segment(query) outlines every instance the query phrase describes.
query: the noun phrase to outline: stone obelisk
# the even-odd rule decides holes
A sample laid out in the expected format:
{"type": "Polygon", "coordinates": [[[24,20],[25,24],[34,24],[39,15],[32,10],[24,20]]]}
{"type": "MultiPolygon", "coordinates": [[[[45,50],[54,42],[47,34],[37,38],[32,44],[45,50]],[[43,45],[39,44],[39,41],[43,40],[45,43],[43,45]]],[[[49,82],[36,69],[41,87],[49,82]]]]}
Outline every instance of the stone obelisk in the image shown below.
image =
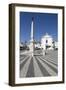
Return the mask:
{"type": "Polygon", "coordinates": [[[34,18],[32,16],[31,28],[31,34],[30,47],[30,52],[33,57],[34,53],[34,34],[33,36],[34,32],[34,25],[33,27],[34,22],[34,18]]]}

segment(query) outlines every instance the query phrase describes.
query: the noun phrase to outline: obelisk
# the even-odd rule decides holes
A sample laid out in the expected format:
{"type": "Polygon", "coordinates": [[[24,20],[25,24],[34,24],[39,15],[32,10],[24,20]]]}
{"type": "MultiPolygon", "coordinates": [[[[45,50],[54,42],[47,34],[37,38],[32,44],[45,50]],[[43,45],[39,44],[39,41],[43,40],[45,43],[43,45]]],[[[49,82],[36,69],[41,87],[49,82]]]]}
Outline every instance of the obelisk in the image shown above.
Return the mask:
{"type": "Polygon", "coordinates": [[[33,26],[34,18],[32,17],[31,29],[31,37],[32,43],[34,38],[33,35],[33,26]]]}
{"type": "Polygon", "coordinates": [[[34,34],[33,36],[34,32],[34,25],[33,27],[34,22],[34,18],[32,16],[31,28],[31,34],[30,47],[30,52],[33,57],[34,53],[34,34]]]}

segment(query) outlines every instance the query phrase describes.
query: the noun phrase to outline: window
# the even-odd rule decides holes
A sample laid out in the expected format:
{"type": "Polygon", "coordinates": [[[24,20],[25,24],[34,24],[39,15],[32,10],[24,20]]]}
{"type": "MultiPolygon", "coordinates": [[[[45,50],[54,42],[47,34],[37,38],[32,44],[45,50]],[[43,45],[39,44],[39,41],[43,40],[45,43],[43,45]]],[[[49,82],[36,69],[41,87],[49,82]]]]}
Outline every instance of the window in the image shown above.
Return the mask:
{"type": "Polygon", "coordinates": [[[48,40],[46,40],[46,43],[48,43],[48,40]]]}

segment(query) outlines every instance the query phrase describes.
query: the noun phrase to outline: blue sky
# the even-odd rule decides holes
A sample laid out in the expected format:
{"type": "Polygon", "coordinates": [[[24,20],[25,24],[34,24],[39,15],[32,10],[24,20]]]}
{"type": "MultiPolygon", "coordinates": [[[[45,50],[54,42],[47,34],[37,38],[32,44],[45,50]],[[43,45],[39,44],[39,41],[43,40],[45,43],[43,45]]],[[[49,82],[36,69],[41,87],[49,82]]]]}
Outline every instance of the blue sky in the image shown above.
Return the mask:
{"type": "Polygon", "coordinates": [[[57,27],[58,23],[58,15],[57,14],[45,13],[36,13],[32,12],[34,13],[30,12],[20,12],[20,42],[22,42],[29,41],[30,40],[30,36],[31,28],[32,17],[34,17],[34,39],[38,41],[40,41],[42,36],[46,34],[47,33],[53,37],[54,39],[54,40],[58,41],[57,40],[58,35],[57,37],[58,33],[58,25],[57,27]]]}

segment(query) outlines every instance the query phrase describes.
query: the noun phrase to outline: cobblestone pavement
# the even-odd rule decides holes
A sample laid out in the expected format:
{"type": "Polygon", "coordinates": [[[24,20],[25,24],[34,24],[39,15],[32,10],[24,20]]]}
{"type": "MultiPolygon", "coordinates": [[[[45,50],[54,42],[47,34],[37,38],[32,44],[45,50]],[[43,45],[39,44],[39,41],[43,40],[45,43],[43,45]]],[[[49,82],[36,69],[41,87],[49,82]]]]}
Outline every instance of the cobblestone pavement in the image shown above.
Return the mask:
{"type": "Polygon", "coordinates": [[[21,79],[23,77],[43,77],[52,76],[56,76],[58,73],[58,52],[56,49],[55,51],[53,50],[46,51],[46,55],[43,56],[41,50],[36,50],[34,55],[32,58],[31,55],[30,56],[28,52],[26,55],[26,52],[22,53],[24,52],[20,52],[20,75],[21,79]]]}

